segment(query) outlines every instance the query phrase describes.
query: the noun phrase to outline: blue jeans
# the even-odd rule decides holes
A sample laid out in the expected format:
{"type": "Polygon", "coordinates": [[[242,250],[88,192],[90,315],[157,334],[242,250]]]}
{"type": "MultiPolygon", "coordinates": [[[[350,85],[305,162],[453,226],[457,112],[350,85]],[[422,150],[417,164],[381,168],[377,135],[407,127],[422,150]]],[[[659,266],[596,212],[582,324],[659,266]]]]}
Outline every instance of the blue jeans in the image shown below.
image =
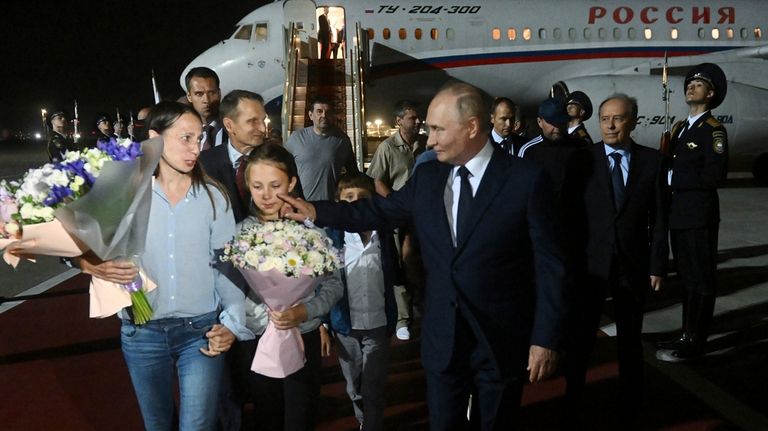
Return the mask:
{"type": "Polygon", "coordinates": [[[127,321],[123,321],[121,329],[122,350],[139,403],[145,427],[149,431],[164,431],[172,429],[174,421],[174,374],[178,374],[180,397],[179,430],[214,430],[216,426],[217,406],[220,383],[224,366],[224,356],[207,357],[198,350],[208,345],[205,335],[217,321],[218,312],[214,312],[190,318],[173,318],[153,320],[141,326],[137,326],[127,321]]]}

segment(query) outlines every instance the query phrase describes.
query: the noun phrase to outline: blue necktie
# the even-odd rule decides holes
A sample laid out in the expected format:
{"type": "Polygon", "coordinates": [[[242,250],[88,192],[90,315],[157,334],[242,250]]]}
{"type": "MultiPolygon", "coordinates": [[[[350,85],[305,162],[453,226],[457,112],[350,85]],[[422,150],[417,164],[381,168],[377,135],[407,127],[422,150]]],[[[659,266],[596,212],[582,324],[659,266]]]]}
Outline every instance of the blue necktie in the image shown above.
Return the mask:
{"type": "Polygon", "coordinates": [[[615,207],[617,211],[621,208],[625,198],[625,187],[621,164],[622,155],[617,151],[610,154],[610,156],[613,160],[613,167],[611,171],[611,180],[615,207]]]}
{"type": "Polygon", "coordinates": [[[461,183],[458,207],[457,216],[456,232],[457,242],[461,235],[467,227],[466,225],[473,198],[471,185],[469,179],[470,172],[465,166],[461,166],[458,171],[458,173],[461,178],[461,183]]]}

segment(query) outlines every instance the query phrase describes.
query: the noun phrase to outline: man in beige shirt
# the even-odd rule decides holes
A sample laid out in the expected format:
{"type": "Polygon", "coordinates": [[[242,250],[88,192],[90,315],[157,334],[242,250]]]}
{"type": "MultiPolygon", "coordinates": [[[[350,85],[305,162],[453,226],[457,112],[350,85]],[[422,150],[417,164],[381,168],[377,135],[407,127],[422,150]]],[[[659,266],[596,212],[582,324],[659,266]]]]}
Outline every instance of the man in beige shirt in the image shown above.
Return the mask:
{"type": "MultiPolygon", "coordinates": [[[[426,137],[419,134],[421,123],[417,111],[417,105],[410,101],[401,101],[396,104],[394,110],[395,122],[399,129],[398,132],[383,141],[376,150],[366,174],[374,179],[377,193],[384,196],[403,187],[409,178],[417,156],[426,149],[426,137]]],[[[410,339],[409,325],[411,320],[411,295],[405,287],[396,285],[394,290],[398,311],[397,329],[396,334],[398,339],[406,340],[410,339]]],[[[402,227],[398,233],[399,239],[398,244],[402,263],[410,262],[411,253],[410,236],[402,227]]]]}

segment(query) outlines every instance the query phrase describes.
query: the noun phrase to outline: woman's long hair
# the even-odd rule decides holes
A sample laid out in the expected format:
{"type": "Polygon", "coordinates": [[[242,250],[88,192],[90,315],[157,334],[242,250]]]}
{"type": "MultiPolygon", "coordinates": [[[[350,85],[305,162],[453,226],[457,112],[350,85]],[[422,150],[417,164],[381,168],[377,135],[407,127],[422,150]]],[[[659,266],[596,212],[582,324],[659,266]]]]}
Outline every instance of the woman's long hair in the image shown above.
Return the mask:
{"type": "MultiPolygon", "coordinates": [[[[191,106],[173,101],[163,101],[153,106],[146,122],[148,130],[152,130],[161,135],[166,130],[172,126],[183,114],[191,114],[200,119],[199,115],[191,106]]],[[[204,189],[208,196],[214,212],[214,220],[216,217],[216,208],[213,197],[209,186],[215,187],[223,196],[226,202],[226,208],[228,211],[230,204],[228,196],[225,188],[217,181],[207,175],[202,165],[198,160],[189,174],[192,180],[192,186],[196,193],[200,188],[204,189]]],[[[159,167],[155,170],[155,175],[157,175],[159,167]]]]}

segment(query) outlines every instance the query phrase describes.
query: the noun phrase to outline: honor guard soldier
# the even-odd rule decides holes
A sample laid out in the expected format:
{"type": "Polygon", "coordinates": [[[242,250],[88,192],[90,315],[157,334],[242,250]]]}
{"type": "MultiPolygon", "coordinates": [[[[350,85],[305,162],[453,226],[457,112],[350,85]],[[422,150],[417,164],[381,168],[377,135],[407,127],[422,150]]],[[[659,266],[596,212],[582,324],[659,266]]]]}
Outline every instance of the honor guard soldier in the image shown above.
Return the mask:
{"type": "Polygon", "coordinates": [[[110,116],[105,113],[101,113],[97,114],[96,119],[94,123],[97,129],[96,132],[96,141],[104,140],[108,140],[113,137],[112,121],[110,116]]]}
{"type": "Polygon", "coordinates": [[[51,131],[47,146],[48,155],[51,162],[60,162],[63,158],[65,151],[77,151],[78,149],[75,142],[66,135],[66,129],[68,114],[62,109],[57,108],[52,111],[46,122],[51,131]]]}
{"type": "Polygon", "coordinates": [[[661,350],[656,354],[660,360],[672,362],[686,360],[704,353],[713,315],[716,296],[716,257],[720,216],[717,188],[725,182],[727,174],[728,148],[726,129],[711,115],[710,110],[720,105],[725,98],[727,85],[723,71],[716,64],[704,63],[693,68],[685,78],[685,96],[689,111],[688,119],[677,123],[672,127],[670,144],[671,166],[668,177],[672,192],[669,224],[671,236],[671,244],[679,278],[682,284],[683,332],[679,339],[657,344],[661,350]]]}
{"type": "Polygon", "coordinates": [[[582,140],[591,145],[593,142],[583,123],[592,117],[593,109],[591,101],[587,95],[580,91],[574,91],[568,96],[566,108],[569,118],[570,116],[568,131],[568,135],[582,140]]]}

